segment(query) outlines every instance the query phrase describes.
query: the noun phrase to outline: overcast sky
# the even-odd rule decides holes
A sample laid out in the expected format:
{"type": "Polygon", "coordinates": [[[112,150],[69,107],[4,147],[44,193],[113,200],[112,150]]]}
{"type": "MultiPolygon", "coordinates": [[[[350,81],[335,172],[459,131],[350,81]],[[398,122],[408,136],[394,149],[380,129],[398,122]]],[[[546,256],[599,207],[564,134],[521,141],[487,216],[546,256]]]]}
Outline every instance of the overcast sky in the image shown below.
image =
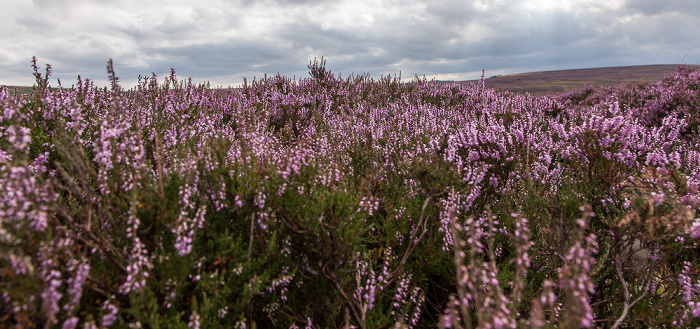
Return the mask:
{"type": "Polygon", "coordinates": [[[194,0],[171,1],[143,0],[138,1],[114,0],[0,0],[0,85],[30,85],[34,82],[30,65],[31,56],[36,56],[40,64],[51,63],[54,70],[53,86],[59,77],[64,86],[73,84],[79,74],[102,85],[107,83],[106,62],[111,57],[123,86],[132,87],[139,75],[157,74],[162,78],[173,67],[181,78],[191,77],[195,83],[209,81],[212,85],[233,86],[266,73],[300,77],[308,76],[307,65],[312,58],[324,56],[328,69],[343,75],[369,73],[374,77],[401,72],[405,80],[417,75],[446,80],[477,79],[484,69],[487,76],[556,69],[655,64],[697,64],[700,59],[700,0],[443,0],[423,1],[401,0],[319,0],[194,0]]]}

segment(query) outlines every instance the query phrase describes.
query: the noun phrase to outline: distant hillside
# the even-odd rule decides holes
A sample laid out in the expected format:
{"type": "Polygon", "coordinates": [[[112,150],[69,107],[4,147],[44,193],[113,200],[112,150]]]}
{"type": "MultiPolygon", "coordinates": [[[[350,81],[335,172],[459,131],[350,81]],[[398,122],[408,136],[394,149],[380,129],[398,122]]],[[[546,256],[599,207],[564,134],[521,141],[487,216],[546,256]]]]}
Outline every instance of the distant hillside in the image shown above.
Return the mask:
{"type": "MultiPolygon", "coordinates": [[[[524,73],[492,77],[485,80],[485,86],[492,88],[519,93],[524,93],[528,92],[532,95],[547,95],[558,94],[582,88],[589,84],[597,88],[634,82],[642,83],[646,82],[651,83],[660,81],[667,72],[675,71],[679,65],[644,65],[642,66],[630,66],[564,70],[524,73]]],[[[458,81],[461,84],[471,83],[479,80],[458,81]]]]}
{"type": "Polygon", "coordinates": [[[18,94],[24,94],[29,93],[31,92],[33,87],[29,86],[7,86],[9,92],[14,93],[15,91],[16,90],[18,94]]]}

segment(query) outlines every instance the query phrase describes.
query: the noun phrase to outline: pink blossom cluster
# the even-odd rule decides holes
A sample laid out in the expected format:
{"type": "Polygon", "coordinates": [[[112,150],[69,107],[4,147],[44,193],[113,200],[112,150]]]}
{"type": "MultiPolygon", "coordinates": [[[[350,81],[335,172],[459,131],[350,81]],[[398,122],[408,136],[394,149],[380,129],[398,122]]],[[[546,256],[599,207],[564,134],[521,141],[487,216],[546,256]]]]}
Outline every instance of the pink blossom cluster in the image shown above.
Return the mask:
{"type": "Polygon", "coordinates": [[[412,278],[410,274],[405,274],[400,278],[396,292],[394,296],[392,315],[393,315],[397,324],[399,323],[410,328],[417,326],[425,296],[421,292],[420,287],[415,287],[411,288],[410,283],[412,278]]]}
{"type": "Polygon", "coordinates": [[[690,272],[692,267],[692,263],[684,262],[682,271],[678,276],[678,281],[682,288],[682,301],[688,305],[688,309],[684,309],[680,314],[677,314],[677,319],[673,323],[674,326],[682,326],[687,325],[691,317],[696,318],[700,318],[700,279],[694,282],[690,276],[690,272]]]}

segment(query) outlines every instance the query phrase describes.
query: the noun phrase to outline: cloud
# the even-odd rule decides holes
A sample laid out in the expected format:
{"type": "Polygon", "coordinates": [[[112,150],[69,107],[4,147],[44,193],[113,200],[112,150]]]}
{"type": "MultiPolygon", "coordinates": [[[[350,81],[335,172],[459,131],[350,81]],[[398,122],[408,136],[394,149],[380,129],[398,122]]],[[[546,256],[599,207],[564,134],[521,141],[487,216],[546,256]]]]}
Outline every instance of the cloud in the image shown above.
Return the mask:
{"type": "Polygon", "coordinates": [[[527,0],[437,0],[433,1],[363,0],[321,1],[299,0],[242,0],[158,1],[154,0],[95,2],[83,0],[41,0],[13,2],[6,1],[0,16],[0,28],[5,32],[0,41],[0,84],[32,84],[29,59],[35,54],[41,63],[52,63],[56,76],[65,84],[80,75],[107,85],[105,66],[106,60],[113,57],[118,75],[126,86],[132,85],[139,74],[167,74],[173,66],[181,77],[192,77],[197,81],[210,81],[216,85],[236,85],[246,78],[268,74],[306,76],[308,60],[324,55],[328,69],[345,74],[367,72],[375,76],[401,72],[402,76],[451,77],[457,79],[477,79],[482,69],[495,74],[582,67],[674,63],[700,61],[700,40],[696,32],[700,27],[700,3],[693,0],[665,1],[639,0],[527,0]]]}
{"type": "Polygon", "coordinates": [[[692,15],[696,15],[700,14],[700,8],[697,3],[697,1],[691,0],[658,1],[650,0],[630,0],[626,3],[626,7],[630,9],[639,11],[646,16],[652,16],[670,13],[691,13],[692,15]]]}

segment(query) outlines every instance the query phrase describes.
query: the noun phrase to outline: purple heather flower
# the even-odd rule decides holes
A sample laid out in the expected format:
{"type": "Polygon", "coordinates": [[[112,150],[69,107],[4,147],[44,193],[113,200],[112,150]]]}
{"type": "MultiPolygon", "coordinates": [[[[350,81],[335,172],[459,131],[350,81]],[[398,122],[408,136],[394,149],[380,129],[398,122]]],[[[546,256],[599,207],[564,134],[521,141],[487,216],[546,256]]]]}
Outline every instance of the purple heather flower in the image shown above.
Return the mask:
{"type": "Polygon", "coordinates": [[[62,329],[74,329],[77,325],[79,319],[77,318],[79,317],[72,317],[66,320],[65,320],[62,326],[62,329]]]}
{"type": "Polygon", "coordinates": [[[72,311],[78,304],[82,295],[84,285],[89,275],[90,266],[85,260],[79,263],[74,259],[70,261],[72,264],[68,266],[73,269],[74,267],[74,277],[68,280],[68,285],[69,287],[67,292],[70,297],[70,301],[64,305],[64,310],[69,313],[73,312],[72,311]]]}
{"type": "Polygon", "coordinates": [[[45,290],[40,294],[43,300],[42,307],[44,313],[51,323],[55,323],[55,317],[59,310],[59,301],[63,295],[58,290],[62,284],[60,271],[54,270],[50,270],[44,277],[44,281],[46,285],[45,290]]]}
{"type": "Polygon", "coordinates": [[[687,233],[688,234],[689,234],[691,238],[696,239],[700,238],[700,218],[696,218],[693,222],[687,233]]]}
{"type": "Polygon", "coordinates": [[[112,304],[111,304],[110,300],[105,300],[102,307],[102,311],[105,312],[102,318],[101,323],[103,327],[109,327],[117,321],[118,308],[112,304]]]}
{"type": "Polygon", "coordinates": [[[188,328],[199,329],[200,327],[200,316],[196,313],[198,312],[193,312],[190,316],[188,324],[188,328]]]}
{"type": "Polygon", "coordinates": [[[90,320],[92,321],[87,322],[89,321],[84,322],[83,329],[98,329],[97,325],[95,324],[94,320],[90,320]]]}
{"type": "Polygon", "coordinates": [[[136,204],[132,204],[128,214],[127,228],[126,236],[132,240],[132,248],[129,254],[128,264],[126,268],[127,272],[127,276],[126,280],[119,288],[120,293],[127,294],[133,291],[138,291],[145,287],[146,280],[149,276],[149,271],[153,266],[149,255],[145,245],[140,241],[137,232],[140,225],[140,221],[136,215],[136,204]]]}

